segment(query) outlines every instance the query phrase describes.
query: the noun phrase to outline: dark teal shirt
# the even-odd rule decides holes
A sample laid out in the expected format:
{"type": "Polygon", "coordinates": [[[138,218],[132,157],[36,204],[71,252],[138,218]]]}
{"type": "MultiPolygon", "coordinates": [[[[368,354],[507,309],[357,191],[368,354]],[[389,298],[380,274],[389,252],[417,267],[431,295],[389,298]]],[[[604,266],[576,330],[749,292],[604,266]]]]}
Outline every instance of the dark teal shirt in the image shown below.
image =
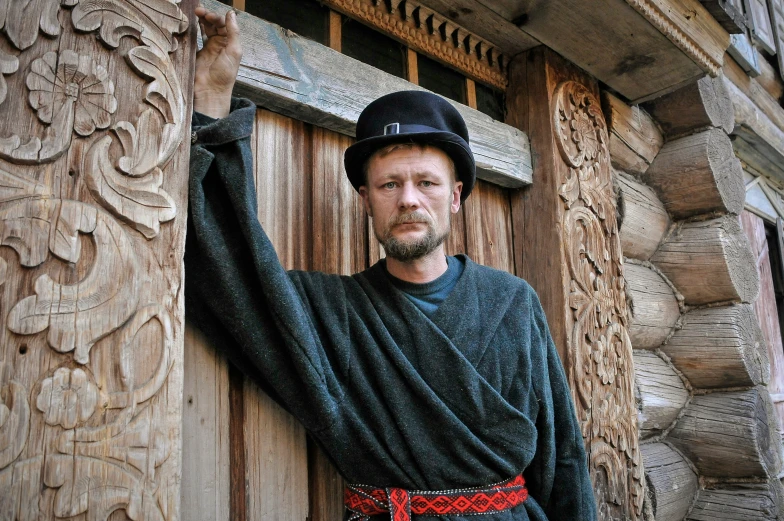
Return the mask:
{"type": "Polygon", "coordinates": [[[447,270],[438,278],[430,282],[422,284],[405,281],[395,277],[387,272],[391,282],[398,289],[428,317],[432,318],[440,305],[447,297],[454,288],[463,272],[465,265],[463,261],[455,257],[447,256],[447,270]]]}

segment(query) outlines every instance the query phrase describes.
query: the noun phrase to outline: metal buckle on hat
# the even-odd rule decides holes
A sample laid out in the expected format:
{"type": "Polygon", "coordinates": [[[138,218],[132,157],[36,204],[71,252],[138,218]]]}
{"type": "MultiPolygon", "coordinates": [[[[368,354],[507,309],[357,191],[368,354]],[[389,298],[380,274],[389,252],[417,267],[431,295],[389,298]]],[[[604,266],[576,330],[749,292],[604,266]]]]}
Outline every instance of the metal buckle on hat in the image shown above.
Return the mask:
{"type": "Polygon", "coordinates": [[[396,122],[384,126],[384,135],[399,134],[400,132],[400,123],[396,122]]]}

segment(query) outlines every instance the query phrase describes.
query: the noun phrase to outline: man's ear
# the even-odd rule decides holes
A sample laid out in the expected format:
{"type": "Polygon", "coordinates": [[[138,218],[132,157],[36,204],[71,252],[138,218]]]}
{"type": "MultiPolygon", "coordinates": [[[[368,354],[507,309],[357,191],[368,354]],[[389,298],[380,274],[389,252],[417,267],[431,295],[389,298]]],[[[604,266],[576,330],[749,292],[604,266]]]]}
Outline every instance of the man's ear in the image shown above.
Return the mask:
{"type": "Polygon", "coordinates": [[[369,195],[367,189],[365,185],[359,187],[358,192],[361,198],[366,212],[368,216],[372,217],[372,211],[369,202],[369,195]]]}
{"type": "Polygon", "coordinates": [[[461,204],[461,196],[463,185],[463,181],[457,181],[454,185],[452,192],[451,213],[455,214],[459,211],[461,204]]]}

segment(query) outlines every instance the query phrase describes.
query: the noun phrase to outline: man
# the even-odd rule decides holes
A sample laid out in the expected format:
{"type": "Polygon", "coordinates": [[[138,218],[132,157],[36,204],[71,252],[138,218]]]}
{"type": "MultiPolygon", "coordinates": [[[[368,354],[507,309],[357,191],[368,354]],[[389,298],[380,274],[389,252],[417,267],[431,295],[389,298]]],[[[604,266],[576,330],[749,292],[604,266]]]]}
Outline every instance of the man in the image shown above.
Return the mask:
{"type": "Polygon", "coordinates": [[[564,373],[535,292],[522,279],[475,264],[464,255],[446,258],[443,245],[451,218],[471,191],[476,174],[465,125],[458,112],[442,98],[423,92],[396,92],[371,103],[358,119],[357,142],[346,151],[345,164],[349,181],[358,190],[387,258],[354,277],[284,271],[258,221],[249,142],[256,109],[250,102],[230,99],[241,53],[234,12],[225,18],[197,7],[206,44],[197,56],[191,160],[189,231],[186,248],[186,309],[192,320],[221,345],[227,345],[227,355],[305,425],[350,484],[346,493],[347,519],[441,520],[466,521],[481,513],[486,521],[592,521],[596,515],[583,444],[564,373]]]}

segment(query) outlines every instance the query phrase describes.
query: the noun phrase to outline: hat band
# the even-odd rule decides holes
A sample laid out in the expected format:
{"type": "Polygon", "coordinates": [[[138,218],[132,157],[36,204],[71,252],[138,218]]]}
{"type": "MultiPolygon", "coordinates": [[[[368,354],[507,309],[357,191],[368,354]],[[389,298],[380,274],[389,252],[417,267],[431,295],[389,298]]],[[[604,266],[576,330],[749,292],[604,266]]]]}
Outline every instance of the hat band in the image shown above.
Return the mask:
{"type": "Polygon", "coordinates": [[[384,131],[383,135],[408,134],[415,133],[438,132],[446,132],[443,130],[434,128],[429,126],[417,124],[406,124],[392,123],[384,126],[384,131]]]}

